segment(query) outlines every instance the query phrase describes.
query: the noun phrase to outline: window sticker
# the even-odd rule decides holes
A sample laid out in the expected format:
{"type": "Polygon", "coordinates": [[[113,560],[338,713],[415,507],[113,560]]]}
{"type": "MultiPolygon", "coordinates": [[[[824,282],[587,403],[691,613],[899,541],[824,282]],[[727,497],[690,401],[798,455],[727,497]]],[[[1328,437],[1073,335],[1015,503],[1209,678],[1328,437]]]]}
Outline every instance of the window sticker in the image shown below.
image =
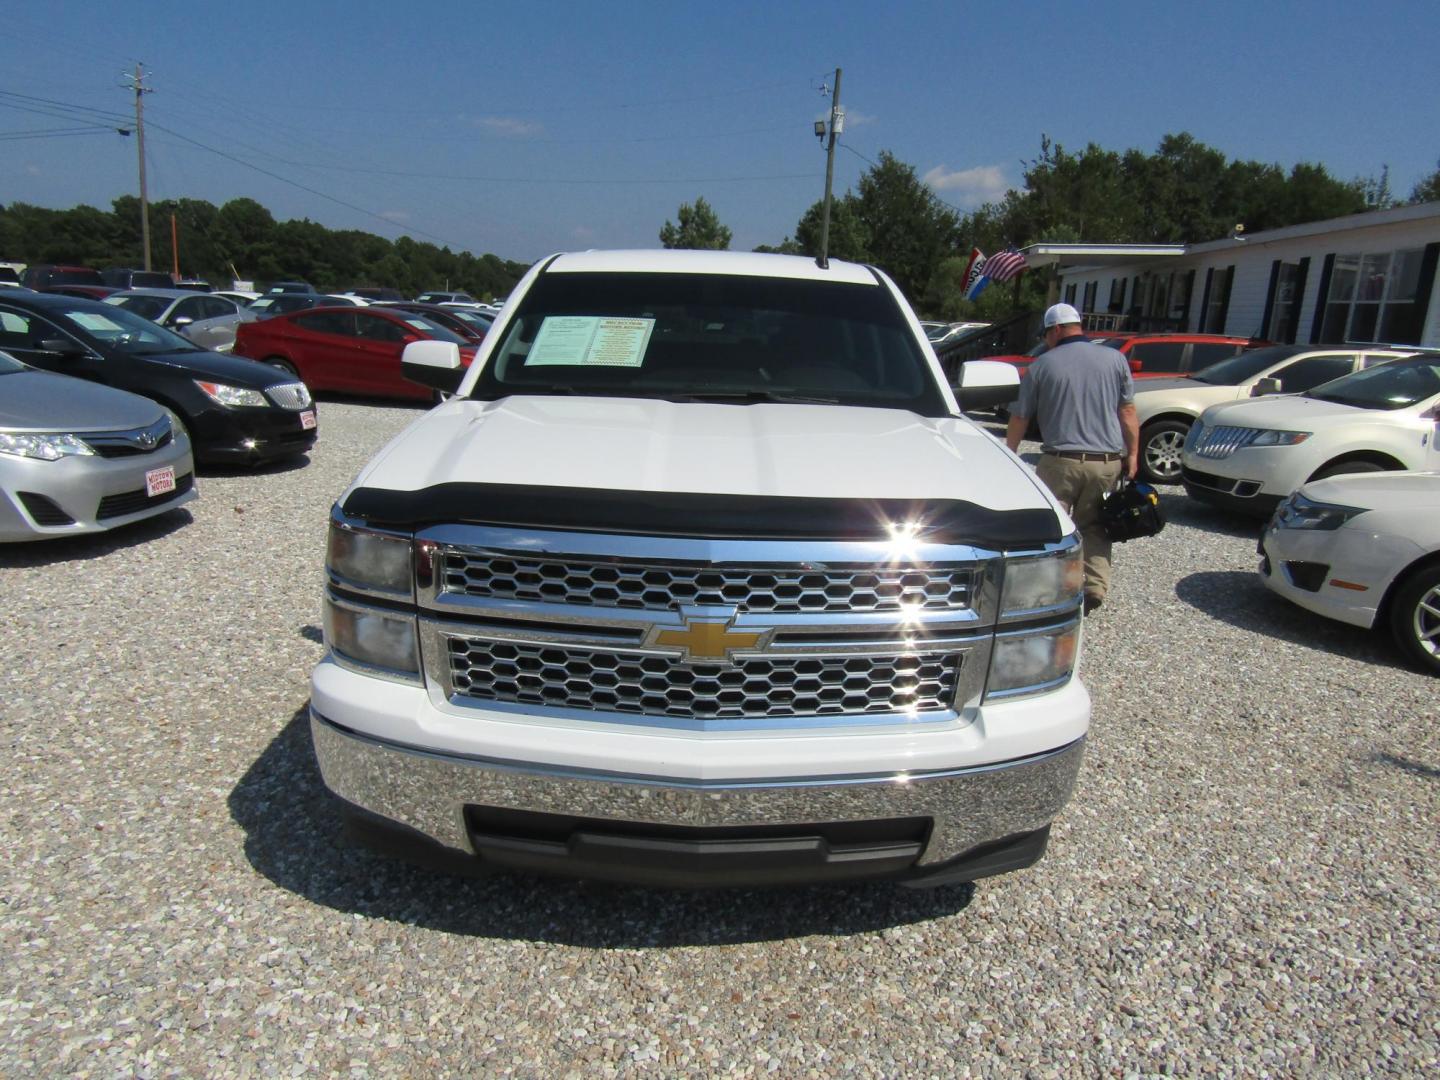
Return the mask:
{"type": "Polygon", "coordinates": [[[421,318],[407,318],[402,321],[407,325],[415,329],[427,332],[433,328],[433,324],[421,318]]]}
{"type": "Polygon", "coordinates": [[[570,366],[641,367],[656,320],[652,318],[599,317],[594,316],[550,316],[545,318],[525,361],[525,366],[562,365],[570,366]]]}
{"type": "Polygon", "coordinates": [[[70,316],[74,322],[91,332],[100,333],[122,333],[126,332],[121,326],[101,314],[86,312],[70,312],[70,316]]]}

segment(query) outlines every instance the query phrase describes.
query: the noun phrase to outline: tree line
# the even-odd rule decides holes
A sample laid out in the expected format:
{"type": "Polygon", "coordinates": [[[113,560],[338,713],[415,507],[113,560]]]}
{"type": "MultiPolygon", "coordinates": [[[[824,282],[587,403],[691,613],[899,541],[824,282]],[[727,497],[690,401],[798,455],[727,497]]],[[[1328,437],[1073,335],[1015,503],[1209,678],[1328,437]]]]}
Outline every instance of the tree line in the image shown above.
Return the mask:
{"type": "MultiPolygon", "coordinates": [[[[401,237],[393,241],[361,230],[333,230],[307,219],[276,221],[270,211],[251,198],[237,198],[220,206],[190,198],[151,203],[152,265],[157,269],[171,269],[171,214],[176,220],[181,277],[198,277],[216,284],[237,278],[263,285],[276,280],[306,280],[323,292],[361,286],[391,286],[410,296],[434,288],[468,292],[479,298],[505,297],[529,266],[489,254],[479,256],[401,237]]],[[[37,263],[75,264],[96,267],[142,267],[141,209],[138,197],[128,195],[115,199],[109,212],[86,205],[58,211],[15,202],[0,208],[0,259],[37,263]]]]}
{"type": "MultiPolygon", "coordinates": [[[[1198,243],[1225,237],[1239,223],[1250,233],[1397,205],[1385,169],[1379,177],[1341,181],[1319,164],[1301,163],[1286,171],[1279,165],[1229,159],[1221,152],[1182,132],[1165,136],[1154,154],[1133,149],[1119,154],[1091,143],[1078,153],[1042,137],[1039,157],[1025,163],[1023,187],[966,215],[945,204],[919,179],[914,168],[885,151],[852,190],[832,200],[829,245],[831,257],[880,265],[923,314],[940,319],[995,319],[1011,312],[1010,289],[990,289],[975,301],[962,300],[960,286],[972,246],[987,253],[1034,243],[1198,243]]],[[[665,247],[728,247],[730,235],[703,198],[681,207],[679,227],[667,221],[660,236],[665,247]]],[[[817,256],[819,250],[824,200],[807,209],[790,237],[756,250],[817,256]]],[[[1047,286],[1040,274],[1021,277],[1021,307],[1040,306],[1047,286]]],[[[1409,202],[1440,200],[1439,169],[1414,187],[1409,202]]]]}

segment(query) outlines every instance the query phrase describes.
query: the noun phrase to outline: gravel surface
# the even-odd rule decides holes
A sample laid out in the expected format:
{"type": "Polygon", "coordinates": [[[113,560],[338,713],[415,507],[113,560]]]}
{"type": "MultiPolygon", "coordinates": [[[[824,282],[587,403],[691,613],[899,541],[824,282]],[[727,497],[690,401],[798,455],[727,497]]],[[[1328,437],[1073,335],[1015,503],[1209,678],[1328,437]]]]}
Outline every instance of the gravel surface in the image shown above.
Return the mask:
{"type": "Polygon", "coordinates": [[[1172,496],[1164,534],[1120,547],[1111,601],[1087,623],[1084,676],[1096,700],[1090,748],[1076,797],[1055,827],[1050,853],[1034,870],[926,894],[881,887],[684,894],[515,879],[459,880],[375,856],[349,842],[317,775],[304,721],[309,670],[322,653],[319,604],[327,508],[372,450],[420,413],[413,409],[327,402],[312,460],[292,469],[201,475],[201,498],[180,513],[106,537],[0,548],[3,666],[0,672],[0,809],[6,858],[0,872],[0,1076],[421,1075],[581,1076],[711,1074],[807,1076],[1435,1074],[1440,1044],[1440,895],[1436,827],[1440,814],[1440,682],[1405,669],[1385,638],[1314,618],[1270,595],[1254,578],[1254,528],[1172,496]]]}

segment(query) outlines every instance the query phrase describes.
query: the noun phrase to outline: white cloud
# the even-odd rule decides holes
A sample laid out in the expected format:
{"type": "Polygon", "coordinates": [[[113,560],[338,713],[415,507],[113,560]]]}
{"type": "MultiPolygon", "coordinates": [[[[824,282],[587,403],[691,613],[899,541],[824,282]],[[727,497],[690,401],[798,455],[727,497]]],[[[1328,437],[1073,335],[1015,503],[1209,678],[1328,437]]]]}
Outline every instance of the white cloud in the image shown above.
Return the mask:
{"type": "Polygon", "coordinates": [[[1001,166],[982,166],[960,171],[950,171],[942,164],[926,172],[922,178],[922,182],[937,192],[945,193],[955,201],[967,206],[976,206],[1002,198],[1010,185],[1001,166]]]}
{"type": "Polygon", "coordinates": [[[410,213],[402,210],[389,210],[380,212],[379,216],[387,220],[398,223],[408,222],[411,217],[410,213]]]}
{"type": "Polygon", "coordinates": [[[847,127],[853,127],[864,126],[875,123],[879,118],[874,115],[846,108],[845,113],[845,122],[847,127]]]}
{"type": "Polygon", "coordinates": [[[497,135],[520,137],[535,135],[543,131],[543,127],[538,124],[509,117],[486,116],[478,117],[463,116],[461,120],[466,120],[474,126],[497,135]]]}
{"type": "Polygon", "coordinates": [[[37,177],[43,175],[39,167],[32,163],[26,165],[24,170],[27,176],[37,177]]]}
{"type": "Polygon", "coordinates": [[[587,242],[594,239],[596,234],[594,229],[583,225],[574,228],[571,233],[571,237],[578,241],[587,242]]]}

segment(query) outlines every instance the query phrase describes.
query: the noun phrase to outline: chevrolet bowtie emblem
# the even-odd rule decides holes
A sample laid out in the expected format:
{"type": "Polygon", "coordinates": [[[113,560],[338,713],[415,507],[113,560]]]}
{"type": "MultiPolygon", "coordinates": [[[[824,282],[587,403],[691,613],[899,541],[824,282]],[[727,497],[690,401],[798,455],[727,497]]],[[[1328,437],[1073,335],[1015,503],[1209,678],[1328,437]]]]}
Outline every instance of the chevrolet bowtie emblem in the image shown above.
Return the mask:
{"type": "Polygon", "coordinates": [[[678,646],[684,649],[686,658],[705,659],[726,659],[733,650],[757,647],[767,631],[745,632],[731,631],[728,621],[709,621],[695,620],[688,622],[683,630],[661,630],[654,635],[654,644],[662,646],[678,646]]]}

